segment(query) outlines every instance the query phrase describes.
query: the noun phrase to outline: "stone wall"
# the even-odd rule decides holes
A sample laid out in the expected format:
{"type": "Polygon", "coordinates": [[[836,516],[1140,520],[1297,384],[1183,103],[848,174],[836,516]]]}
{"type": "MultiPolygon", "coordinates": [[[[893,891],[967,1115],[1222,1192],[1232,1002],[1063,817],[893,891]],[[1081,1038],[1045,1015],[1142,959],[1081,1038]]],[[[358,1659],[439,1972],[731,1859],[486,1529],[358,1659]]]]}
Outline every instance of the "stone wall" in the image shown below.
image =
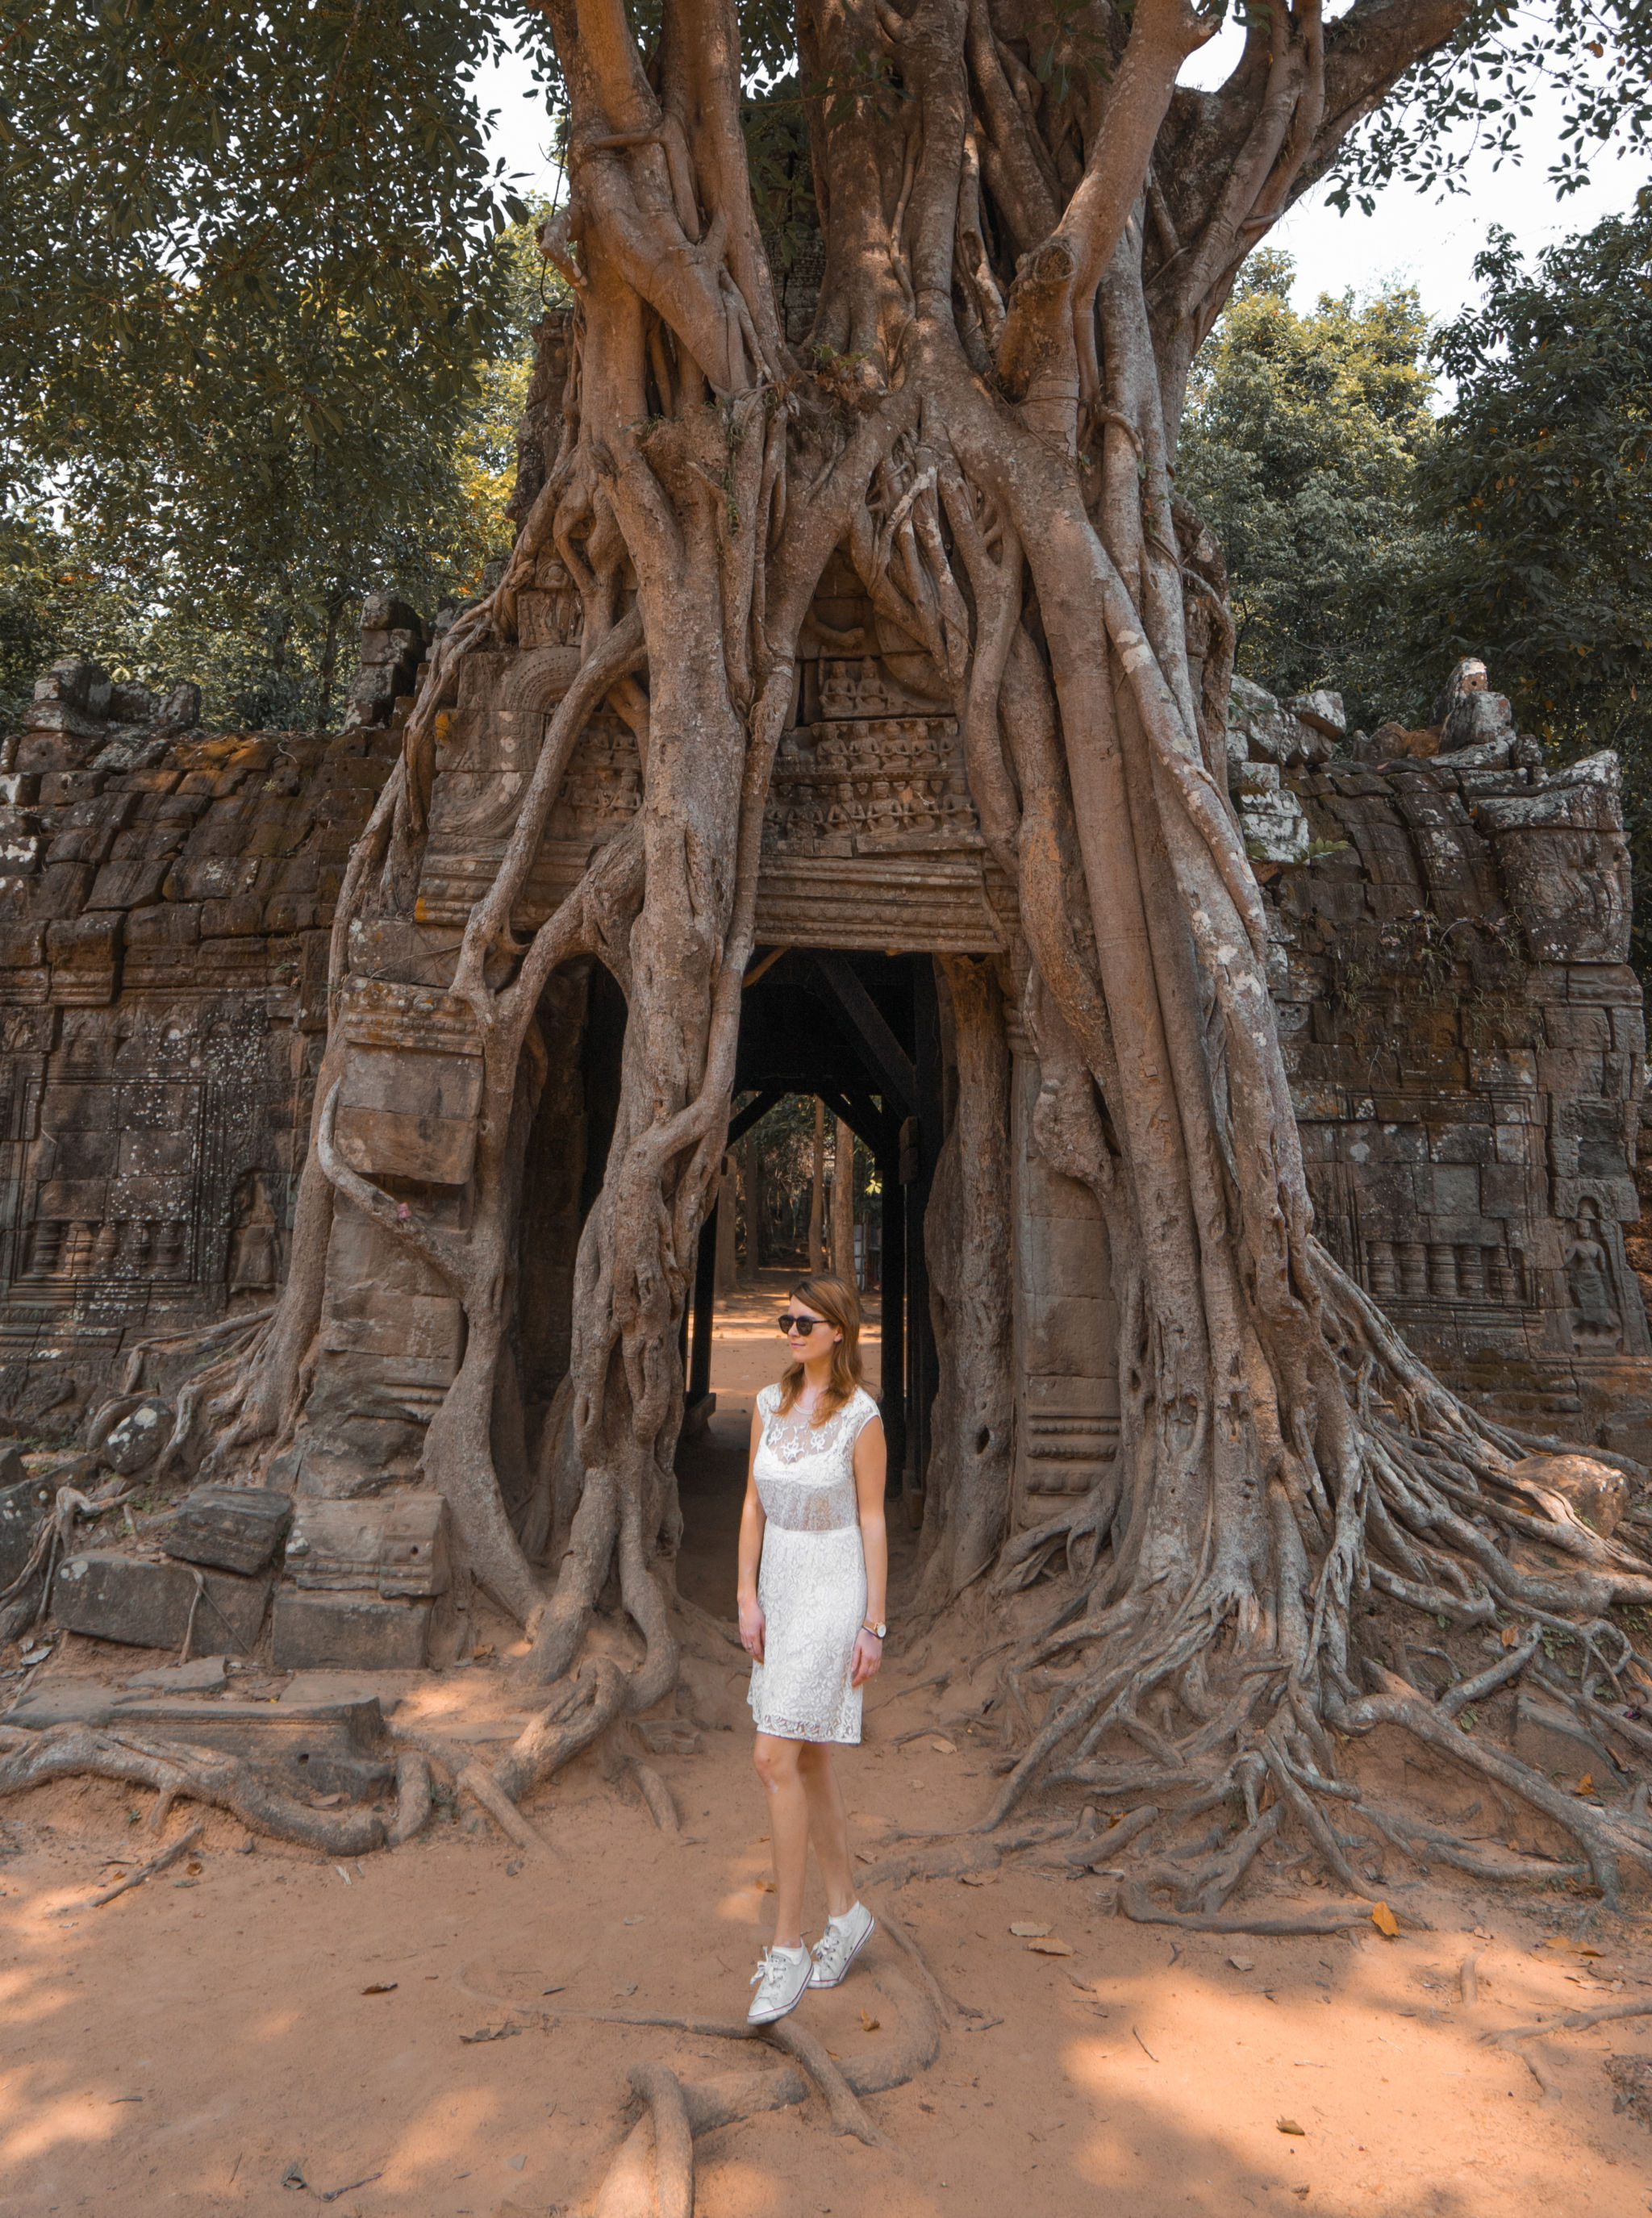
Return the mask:
{"type": "MultiPolygon", "coordinates": [[[[1636,1174],[1645,1042],[1638,983],[1625,966],[1630,894],[1616,761],[1605,756],[1549,774],[1483,686],[1459,685],[1429,734],[1345,734],[1334,695],[1281,703],[1241,685],[1230,731],[1230,790],[1264,888],[1278,1009],[1321,1238],[1443,1374],[1515,1423],[1641,1455],[1652,1449],[1652,1346],[1633,1261],[1643,1255],[1636,1174]]],[[[76,663],[47,674],[27,729],[0,752],[0,1409],[22,1431],[68,1435],[146,1344],[146,1385],[171,1393],[210,1330],[267,1307],[281,1280],[326,1019],[328,929],[346,858],[392,764],[425,641],[413,611],[374,600],[345,734],[198,734],[188,691],[159,703],[76,663]]],[[[1020,939],[1012,890],[986,861],[939,675],[879,626],[846,564],[826,579],[769,807],[759,914],[767,943],[997,953],[1013,972],[1020,939]]],[[[337,1134],[345,1158],[437,1222],[463,1224],[479,1068],[469,1012],[445,994],[468,907],[492,874],[553,710],[577,664],[577,600],[553,561],[522,599],[522,644],[473,655],[440,718],[432,821],[413,915],[355,927],[338,1013],[349,1050],[337,1134]]],[[[419,1261],[340,1203],[311,1392],[296,1440],[270,1476],[305,1501],[351,1505],[351,1515],[276,1613],[284,1653],[317,1661],[421,1650],[430,1597],[361,1564],[389,1548],[368,1496],[418,1495],[423,1433],[463,1354],[460,1307],[419,1261]]],[[[1114,1306],[1100,1223],[1086,1197],[1040,1162],[1029,1140],[1035,1065],[1011,1025],[1016,1519],[1033,1523],[1094,1481],[1117,1441],[1114,1306]]],[[[542,1542],[557,1506],[532,1490],[531,1447],[566,1367],[573,1248],[603,1153],[624,1006],[598,975],[554,981],[537,1026],[549,1073],[529,1149],[507,1361],[521,1390],[494,1450],[508,1503],[542,1542]]],[[[519,919],[534,924],[637,805],[641,780],[630,729],[605,711],[581,740],[519,919]]]]}
{"type": "Polygon", "coordinates": [[[41,680],[27,729],[0,750],[0,1409],[23,1424],[59,1430],[78,1421],[135,1341],[176,1335],[272,1301],[283,1270],[291,1206],[326,1020],[327,929],[347,855],[394,757],[395,738],[371,723],[337,736],[289,733],[202,734],[190,728],[199,698],[191,687],[163,703],[114,687],[94,665],[62,664],[41,680]]]}
{"type": "Polygon", "coordinates": [[[1651,1452],[1652,1341],[1624,1233],[1642,1214],[1635,1168],[1646,1055],[1642,988],[1627,965],[1631,893],[1616,758],[1602,754],[1551,774],[1480,681],[1445,703],[1438,732],[1332,737],[1341,705],[1325,695],[1314,724],[1251,688],[1240,691],[1233,714],[1233,786],[1264,883],[1273,944],[1271,979],[1321,1238],[1441,1373],[1515,1423],[1645,1456],[1651,1452]],[[1456,737],[1464,743],[1429,756],[1409,747],[1456,737]],[[1407,751],[1382,760],[1385,735],[1407,751]]]}

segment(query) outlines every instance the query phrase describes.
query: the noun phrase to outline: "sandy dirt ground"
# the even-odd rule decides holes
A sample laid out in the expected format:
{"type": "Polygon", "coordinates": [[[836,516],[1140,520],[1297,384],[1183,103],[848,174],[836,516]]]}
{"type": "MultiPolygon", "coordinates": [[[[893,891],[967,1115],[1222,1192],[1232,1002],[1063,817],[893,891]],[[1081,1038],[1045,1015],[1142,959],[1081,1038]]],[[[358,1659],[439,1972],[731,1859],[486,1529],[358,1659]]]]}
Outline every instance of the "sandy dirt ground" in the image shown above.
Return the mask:
{"type": "MultiPolygon", "coordinates": [[[[768,2050],[583,2015],[622,2012],[738,2018],[767,1922],[765,1810],[749,1766],[742,1661],[734,1647],[694,1678],[692,1752],[654,1756],[683,1820],[674,1840],[587,1754],[529,1806],[551,1855],[531,1860],[461,1803],[402,1849],[343,1864],[272,1844],[209,1812],[197,1855],[99,1910],[74,1905],[153,1850],[150,1796],[96,1782],[54,1786],[0,1808],[0,2215],[293,2214],[315,2203],[350,2218],[537,2218],[593,2211],[610,2160],[634,2117],[626,2066],[657,2058],[689,2080],[767,2061],[768,2050]]],[[[1003,2218],[1004,2212],[1163,2218],[1303,2209],[1352,2218],[1621,2218],[1652,2209],[1652,2135],[1636,2107],[1615,2113],[1612,2059],[1652,2055],[1652,2016],[1526,2042],[1535,2070],[1484,2036],[1571,2010],[1652,1998],[1652,1924],[1643,1905],[1615,1914],[1573,1891],[1494,1899],[1475,1886],[1397,1885],[1391,1899],[1418,1930],[1331,1940],[1177,1935],[1118,1917],[1109,1880],[1039,1868],[1035,1849],[995,1874],[878,1891],[961,2010],[927,2072],[866,2103],[885,2146],[833,2135],[819,2099],[714,2132],[696,2144],[699,2218],[1003,2218]],[[1460,1967],[1474,1957],[1477,1999],[1466,2001],[1460,1967]]],[[[972,1719],[995,1680],[987,1634],[967,1627],[892,1653],[869,1703],[865,1746],[843,1760],[857,1850],[869,1868],[896,1831],[966,1825],[986,1806],[998,1736],[972,1719]]],[[[719,1345],[713,1434],[686,1469],[684,1589],[714,1611],[729,1608],[749,1393],[776,1370],[768,1289],[742,1299],[719,1345]]],[[[386,1683],[382,1698],[477,1755],[513,1731],[528,1702],[502,1622],[471,1664],[386,1683]]],[[[840,1991],[807,1998],[800,2019],[844,2060],[890,2038],[904,1957],[879,1935],[840,1991]]],[[[118,1679],[161,1659],[71,1639],[40,1676],[118,1679]]],[[[1287,1868],[1263,1877],[1247,1899],[1269,1915],[1324,1906],[1329,1897],[1287,1868]]],[[[180,1806],[165,1822],[171,1840],[199,1818],[180,1806]]]]}

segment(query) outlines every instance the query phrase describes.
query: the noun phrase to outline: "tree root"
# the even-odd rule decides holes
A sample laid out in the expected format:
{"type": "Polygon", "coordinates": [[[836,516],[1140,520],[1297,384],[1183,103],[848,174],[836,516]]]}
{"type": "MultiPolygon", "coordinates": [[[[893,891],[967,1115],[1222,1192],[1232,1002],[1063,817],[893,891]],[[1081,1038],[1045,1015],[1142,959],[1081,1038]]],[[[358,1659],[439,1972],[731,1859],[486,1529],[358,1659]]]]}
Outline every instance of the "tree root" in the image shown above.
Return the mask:
{"type": "Polygon", "coordinates": [[[198,1823],[140,1868],[81,1901],[66,1906],[63,1914],[102,1907],[127,1892],[143,1884],[179,1861],[199,1843],[205,1827],[198,1823]]]}
{"type": "Polygon", "coordinates": [[[626,1676],[611,1657],[599,1656],[587,1659],[572,1679],[561,1682],[546,1707],[492,1769],[494,1782],[509,1800],[516,1802],[602,1733],[621,1711],[628,1691],[626,1676]]]}
{"type": "Polygon", "coordinates": [[[853,2135],[867,2146],[885,2146],[885,2140],[866,2116],[845,2076],[818,2038],[789,2018],[764,2029],[768,2039],[792,2056],[804,2069],[827,2102],[833,2133],[853,2135]]]}
{"type": "Polygon", "coordinates": [[[484,1810],[515,1844],[539,1860],[550,1860],[556,1853],[550,1842],[531,1825],[499,1787],[493,1776],[474,1763],[466,1763],[456,1773],[456,1785],[484,1810]]]}
{"type": "MultiPolygon", "coordinates": [[[[144,1742],[108,1731],[71,1725],[34,1732],[0,1727],[0,1797],[71,1776],[91,1775],[135,1784],[228,1811],[251,1830],[337,1857],[359,1856],[380,1847],[401,1822],[402,1808],[390,1824],[376,1810],[318,1811],[269,1786],[252,1764],[232,1754],[179,1743],[144,1742]]],[[[410,1779],[404,1787],[399,1775],[399,1792],[405,1800],[417,1794],[417,1781],[410,1779]]]]}
{"type": "MultiPolygon", "coordinates": [[[[545,2031],[569,2023],[614,2024],[742,2042],[762,2040],[794,2060],[777,2071],[719,2075],[700,2083],[684,2083],[666,2066],[645,2062],[630,2067],[630,2085],[648,2107],[612,2162],[595,2203],[596,2218],[655,2218],[655,2214],[692,2214],[692,2138],[762,2111],[803,2103],[815,2087],[827,2102],[832,2128],[878,2147],[887,2142],[857,2099],[904,2085],[935,2063],[948,2006],[917,1992],[900,1973],[886,1966],[873,1972],[873,1986],[899,2012],[894,2035],[858,2057],[836,2062],[815,2036],[788,2019],[764,2028],[748,2023],[650,2012],[556,2010],[529,2008],[467,1986],[466,1993],[545,2031]]],[[[910,1952],[910,1938],[891,1936],[910,1952]]]]}
{"type": "Polygon", "coordinates": [[[1024,1826],[1003,1837],[960,1841],[954,1838],[874,1863],[860,1876],[862,1887],[883,1886],[897,1891],[913,1880],[956,1877],[975,1871],[997,1868],[1003,1856],[1022,1849],[1067,1837],[1075,1831],[1075,1821],[1055,1821],[1024,1826]]]}
{"type": "Polygon", "coordinates": [[[1282,1917],[1206,1915],[1157,1909],[1149,1900],[1145,1886],[1127,1881],[1119,1888],[1119,1912],[1133,1923],[1167,1926],[1183,1930],[1214,1934],[1277,1936],[1330,1935],[1369,1924],[1371,1914],[1369,1905],[1354,1904],[1344,1909],[1282,1917]]]}
{"type": "Polygon", "coordinates": [[[660,1831],[671,1839],[680,1837],[680,1825],[673,1799],[663,1778],[652,1767],[634,1759],[630,1767],[649,1811],[660,1831]]]}
{"type": "Polygon", "coordinates": [[[402,1748],[397,1756],[397,1814],[386,1837],[386,1847],[394,1848],[416,1837],[429,1820],[432,1806],[430,1764],[424,1750],[415,1748],[402,1748]]]}
{"type": "Polygon", "coordinates": [[[597,2218],[692,2218],[694,2200],[692,2132],[681,2083],[667,2066],[649,2062],[632,2065],[628,2074],[633,2090],[644,2099],[646,2113],[627,2138],[605,2179],[596,2206],[597,2218]]]}
{"type": "Polygon", "coordinates": [[[1541,2035],[1587,2029],[1599,2023],[1652,2014],[1652,2000],[1618,2003],[1568,2013],[1550,2022],[1484,2033],[1481,2039],[1489,2046],[1501,2048],[1541,2035]]]}

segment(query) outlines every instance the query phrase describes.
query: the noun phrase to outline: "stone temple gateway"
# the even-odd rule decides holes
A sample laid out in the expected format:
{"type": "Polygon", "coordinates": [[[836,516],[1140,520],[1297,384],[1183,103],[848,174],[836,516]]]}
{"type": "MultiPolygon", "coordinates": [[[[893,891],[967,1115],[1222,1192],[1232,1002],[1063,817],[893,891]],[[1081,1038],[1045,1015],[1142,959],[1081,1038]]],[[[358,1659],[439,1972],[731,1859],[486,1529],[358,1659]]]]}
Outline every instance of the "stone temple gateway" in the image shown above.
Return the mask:
{"type": "MultiPolygon", "coordinates": [[[[1652,1341],[1634,1267],[1644,1039],[1616,766],[1610,757],[1549,772],[1474,681],[1444,705],[1438,753],[1419,757],[1345,735],[1330,696],[1283,707],[1239,685],[1230,732],[1230,789],[1264,882],[1274,948],[1272,988],[1294,1082],[1320,1236],[1443,1376],[1534,1436],[1560,1433],[1638,1458],[1652,1448],[1652,1341]]],[[[282,1279],[327,1014],[328,932],[346,858],[392,764],[426,641],[414,611],[371,602],[346,731],[202,735],[189,701],[121,693],[90,665],[61,665],[41,681],[28,728],[5,743],[0,873],[0,1403],[23,1434],[115,1440],[140,1468],[145,1402],[158,1440],[189,1370],[267,1311],[282,1279]]],[[[997,1099],[1007,1103],[1015,1525],[1033,1527],[1093,1485],[1117,1441],[1116,1320],[1102,1224],[1086,1192],[1046,1165],[1032,1138],[1038,1068],[1016,1018],[1025,969],[1014,895],[983,843],[942,672],[877,613],[841,560],[815,603],[768,806],[755,963],[742,1024],[736,1129],[786,1092],[818,1093],[873,1150],[882,1186],[886,1420],[905,1490],[921,1496],[947,1356],[948,1278],[925,1217],[960,1101],[948,962],[988,965],[999,1013],[997,1099]]],[[[551,714],[579,666],[579,601],[559,561],[546,557],[520,606],[519,645],[471,654],[440,720],[430,830],[411,917],[352,929],[336,1017],[347,1051],[335,1137],[342,1157],[410,1210],[464,1233],[482,1080],[471,1012],[446,992],[469,909],[492,880],[551,714]]],[[[461,1304],[429,1268],[341,1198],[332,1232],[327,1299],[299,1428],[262,1477],[295,1502],[283,1557],[268,1565],[277,1658],[307,1664],[420,1661],[450,1583],[440,1503],[421,1475],[421,1442],[463,1353],[461,1304]]],[[[531,1554],[554,1549],[571,1508],[563,1442],[574,1255],[613,1130],[625,1007],[613,980],[588,960],[551,979],[537,1019],[546,1074],[525,1167],[493,1451],[510,1512],[531,1554]]],[[[515,922],[535,926],[640,803],[637,736],[607,709],[585,728],[515,922]]],[[[55,1597],[63,1620],[125,1638],[175,1637],[174,1602],[127,1591],[163,1568],[140,1551],[127,1571],[55,1597]]],[[[690,1409],[707,1385],[714,1227],[707,1227],[686,1351],[690,1409]]]]}

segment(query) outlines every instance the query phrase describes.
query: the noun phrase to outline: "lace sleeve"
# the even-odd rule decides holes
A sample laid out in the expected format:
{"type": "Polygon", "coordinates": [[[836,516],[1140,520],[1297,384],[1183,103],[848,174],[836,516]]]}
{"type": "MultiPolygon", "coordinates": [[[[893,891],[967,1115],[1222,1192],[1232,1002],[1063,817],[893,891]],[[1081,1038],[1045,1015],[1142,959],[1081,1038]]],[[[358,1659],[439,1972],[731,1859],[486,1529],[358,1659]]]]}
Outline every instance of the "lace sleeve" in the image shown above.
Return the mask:
{"type": "Polygon", "coordinates": [[[881,1413],[878,1402],[863,1389],[857,1389],[857,1400],[851,1407],[852,1422],[849,1435],[851,1452],[860,1434],[870,1422],[880,1418],[881,1413]]]}
{"type": "Polygon", "coordinates": [[[772,1382],[760,1390],[755,1398],[755,1407],[766,1427],[774,1414],[779,1397],[779,1386],[772,1382]]]}

